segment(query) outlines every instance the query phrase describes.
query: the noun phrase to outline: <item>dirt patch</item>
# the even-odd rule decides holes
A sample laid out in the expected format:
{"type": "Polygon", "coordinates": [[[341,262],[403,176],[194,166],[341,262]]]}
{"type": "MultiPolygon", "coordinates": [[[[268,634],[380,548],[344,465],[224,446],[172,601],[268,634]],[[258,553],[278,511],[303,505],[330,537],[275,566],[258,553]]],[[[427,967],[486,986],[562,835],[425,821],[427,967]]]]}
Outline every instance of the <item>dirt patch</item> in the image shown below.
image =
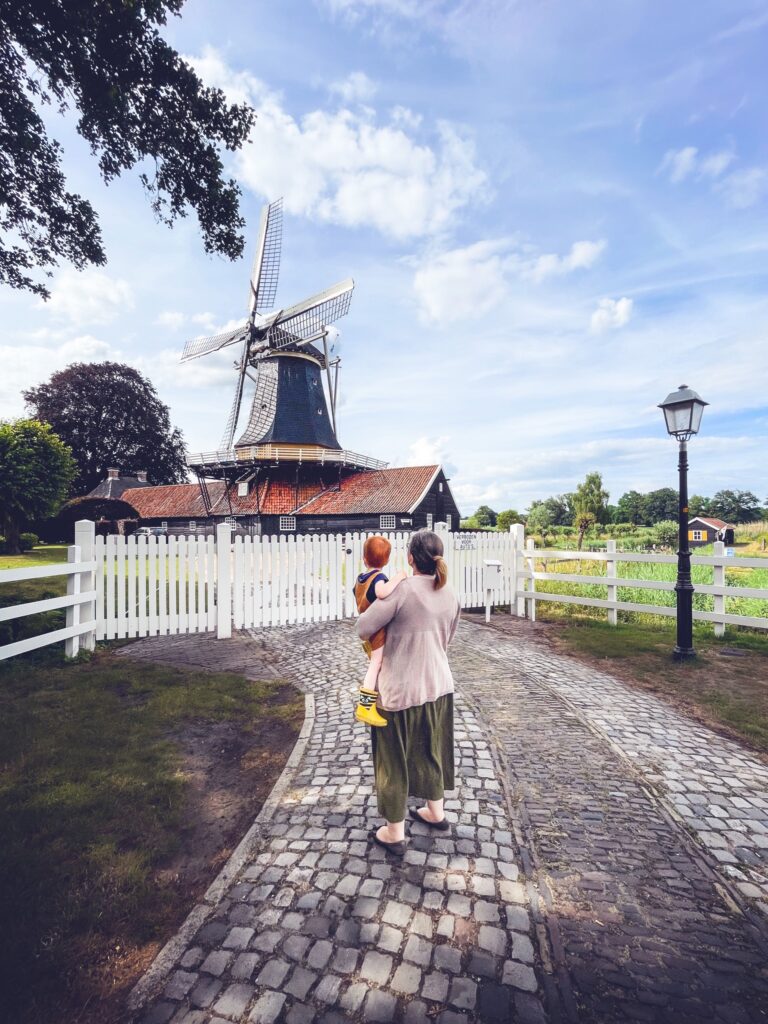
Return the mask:
{"type": "MultiPolygon", "coordinates": [[[[228,721],[191,725],[168,736],[182,756],[179,771],[186,783],[184,816],[185,824],[178,852],[155,872],[154,881],[169,897],[164,901],[165,911],[159,929],[161,937],[138,945],[117,938],[109,949],[83,950],[76,988],[91,992],[87,1002],[79,1008],[63,1009],[57,1019],[60,1024],[119,1024],[126,1019],[124,1008],[127,995],[208,888],[256,817],[284,767],[301,729],[302,717],[269,722],[244,729],[242,725],[228,721]]],[[[269,703],[296,703],[297,692],[286,685],[277,690],[269,703]]]]}
{"type": "MultiPolygon", "coordinates": [[[[523,636],[555,652],[575,659],[610,675],[628,685],[652,694],[676,710],[694,719],[720,735],[739,743],[768,765],[768,751],[763,733],[768,717],[768,659],[765,654],[736,647],[696,641],[696,663],[676,663],[671,658],[671,644],[666,636],[648,640],[640,649],[628,648],[619,656],[603,656],[580,649],[573,639],[573,625],[566,620],[532,622],[499,612],[492,616],[490,627],[511,636],[523,636]]],[[[484,616],[472,612],[464,617],[484,625],[484,616]]]]}

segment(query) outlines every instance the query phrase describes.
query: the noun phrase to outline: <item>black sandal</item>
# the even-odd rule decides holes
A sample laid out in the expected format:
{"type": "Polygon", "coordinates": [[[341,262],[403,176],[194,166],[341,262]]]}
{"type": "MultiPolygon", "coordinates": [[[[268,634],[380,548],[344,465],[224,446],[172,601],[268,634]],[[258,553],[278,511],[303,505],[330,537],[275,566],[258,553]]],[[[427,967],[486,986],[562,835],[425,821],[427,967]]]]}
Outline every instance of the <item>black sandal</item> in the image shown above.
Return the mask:
{"type": "Polygon", "coordinates": [[[369,831],[368,836],[375,844],[380,846],[394,856],[399,857],[403,857],[406,850],[406,844],[405,840],[398,841],[393,843],[388,843],[378,838],[376,829],[369,831]]]}
{"type": "Polygon", "coordinates": [[[409,813],[412,819],[431,828],[441,831],[447,831],[450,827],[450,823],[445,818],[438,822],[432,822],[425,819],[418,813],[418,809],[414,808],[409,808],[409,813]]]}

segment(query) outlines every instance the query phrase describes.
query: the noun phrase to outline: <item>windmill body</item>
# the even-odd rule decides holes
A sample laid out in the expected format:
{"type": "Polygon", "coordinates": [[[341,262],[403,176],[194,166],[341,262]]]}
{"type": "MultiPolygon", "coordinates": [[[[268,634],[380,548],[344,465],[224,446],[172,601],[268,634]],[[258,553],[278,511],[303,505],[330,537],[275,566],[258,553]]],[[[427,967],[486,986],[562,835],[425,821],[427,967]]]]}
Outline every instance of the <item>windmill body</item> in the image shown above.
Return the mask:
{"type": "Polygon", "coordinates": [[[205,479],[222,479],[228,483],[248,479],[270,467],[293,465],[297,494],[302,481],[301,467],[320,469],[330,468],[381,469],[387,464],[342,449],[336,434],[336,401],[338,389],[339,358],[332,355],[328,340],[328,327],[348,312],[355,283],[349,278],[310,298],[286,308],[274,309],[280,264],[282,233],[282,200],[277,200],[262,210],[254,264],[249,283],[247,319],[236,328],[215,336],[191,340],[185,347],[181,361],[198,358],[232,345],[239,348],[233,401],[221,443],[216,450],[190,455],[188,465],[197,475],[210,514],[205,479]]]}

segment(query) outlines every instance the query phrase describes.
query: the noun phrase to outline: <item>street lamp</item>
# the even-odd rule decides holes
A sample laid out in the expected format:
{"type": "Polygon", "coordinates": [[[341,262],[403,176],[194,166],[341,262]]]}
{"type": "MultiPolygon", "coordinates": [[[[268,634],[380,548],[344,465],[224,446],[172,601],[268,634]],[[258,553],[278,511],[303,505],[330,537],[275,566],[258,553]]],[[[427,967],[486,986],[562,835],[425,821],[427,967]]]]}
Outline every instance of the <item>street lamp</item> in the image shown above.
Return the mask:
{"type": "Polygon", "coordinates": [[[709,405],[695,391],[682,384],[677,390],[671,393],[659,406],[663,412],[668,433],[679,441],[679,540],[677,580],[675,586],[677,606],[677,642],[672,655],[678,660],[694,657],[692,604],[693,590],[691,579],[691,553],[689,548],[688,523],[687,441],[699,431],[704,406],[709,405]]]}

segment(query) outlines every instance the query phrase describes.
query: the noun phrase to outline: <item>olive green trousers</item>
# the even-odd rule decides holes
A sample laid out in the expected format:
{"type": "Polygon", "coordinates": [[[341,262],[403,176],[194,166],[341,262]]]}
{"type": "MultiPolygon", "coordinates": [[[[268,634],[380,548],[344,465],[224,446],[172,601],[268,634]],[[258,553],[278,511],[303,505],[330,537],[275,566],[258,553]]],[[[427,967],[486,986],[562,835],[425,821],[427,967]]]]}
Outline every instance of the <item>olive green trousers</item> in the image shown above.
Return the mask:
{"type": "Polygon", "coordinates": [[[378,710],[387,721],[386,727],[371,727],[375,786],[379,813],[390,823],[405,820],[407,796],[431,800],[443,799],[445,790],[454,790],[454,743],[453,694],[446,694],[433,702],[399,711],[378,710]]]}

